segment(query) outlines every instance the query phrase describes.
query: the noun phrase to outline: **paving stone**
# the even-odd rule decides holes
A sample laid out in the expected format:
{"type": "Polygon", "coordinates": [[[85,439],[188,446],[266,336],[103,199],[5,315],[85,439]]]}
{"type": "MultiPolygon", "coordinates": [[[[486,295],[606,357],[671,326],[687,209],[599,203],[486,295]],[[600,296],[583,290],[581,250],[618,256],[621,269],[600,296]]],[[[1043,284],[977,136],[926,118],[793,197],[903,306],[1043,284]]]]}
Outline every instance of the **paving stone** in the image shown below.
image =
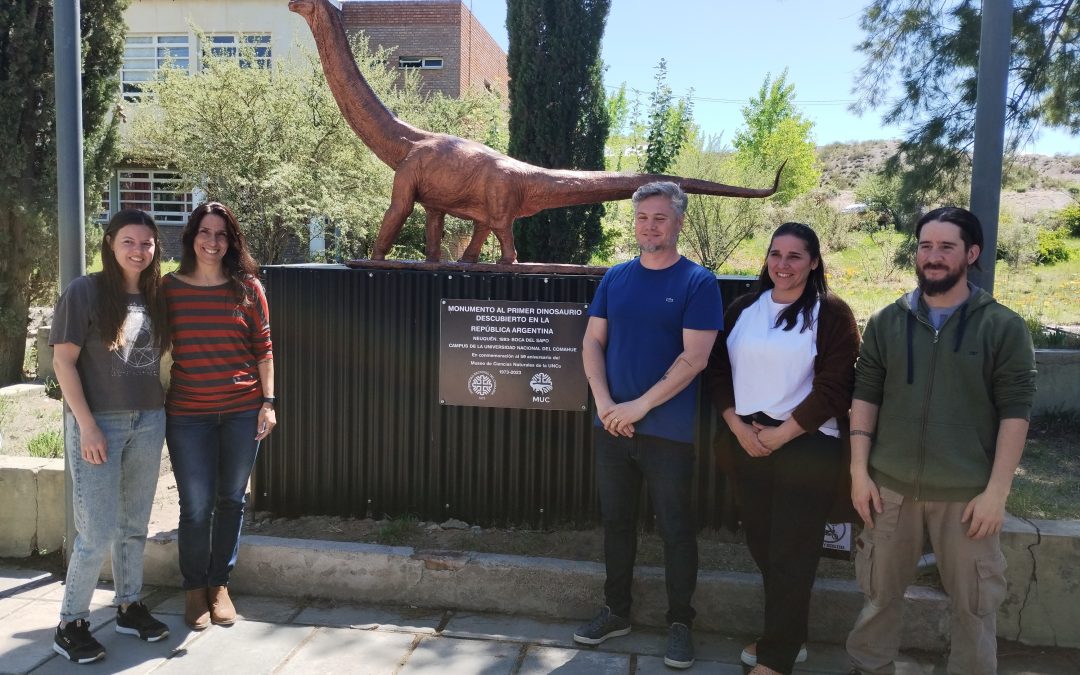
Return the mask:
{"type": "Polygon", "coordinates": [[[744,669],[741,665],[730,663],[723,663],[705,660],[698,656],[693,668],[682,671],[670,668],[665,665],[662,656],[638,656],[635,675],[671,675],[678,672],[703,672],[712,675],[743,675],[744,669]]]}
{"type": "Polygon", "coordinates": [[[316,629],[308,626],[283,625],[250,621],[241,621],[230,627],[212,626],[201,633],[190,637],[155,673],[170,673],[208,675],[214,673],[233,675],[237,673],[254,674],[271,672],[316,629]]]}
{"type": "Polygon", "coordinates": [[[423,673],[442,675],[449,673],[481,673],[488,675],[507,674],[511,673],[522,646],[516,643],[493,641],[470,640],[441,637],[424,637],[410,655],[404,667],[399,672],[403,675],[413,675],[423,673]]]}
{"type": "MultiPolygon", "coordinates": [[[[9,568],[0,568],[0,593],[4,593],[11,590],[35,581],[52,577],[50,573],[41,571],[9,568]]],[[[26,591],[25,593],[33,592],[40,595],[41,591],[40,588],[33,591],[26,591]]],[[[54,581],[61,581],[59,578],[54,581]]]]}
{"type": "Polygon", "coordinates": [[[529,646],[518,675],[538,675],[556,672],[560,675],[625,675],[629,673],[630,659],[629,655],[542,646],[529,646]]]}
{"type": "MultiPolygon", "coordinates": [[[[91,608],[104,607],[111,606],[115,596],[115,592],[111,584],[103,583],[98,585],[93,592],[90,603],[91,608]]],[[[45,591],[35,598],[46,601],[54,601],[58,603],[62,602],[66,585],[57,583],[59,584],[51,584],[42,590],[45,591]]]]}
{"type": "Polygon", "coordinates": [[[292,623],[327,626],[402,631],[412,633],[433,634],[442,620],[443,612],[424,609],[398,609],[375,606],[349,604],[333,606],[313,606],[305,607],[292,623]]]}
{"type": "MultiPolygon", "coordinates": [[[[53,656],[52,643],[55,629],[59,621],[60,602],[56,601],[32,600],[22,605],[16,612],[7,614],[0,622],[0,672],[27,672],[53,656]]],[[[91,608],[89,622],[95,635],[105,629],[112,631],[112,622],[116,611],[110,607],[91,608]]]]}
{"type": "Polygon", "coordinates": [[[383,675],[394,672],[410,652],[415,635],[408,633],[358,630],[347,628],[320,628],[290,656],[284,666],[275,671],[275,675],[308,675],[313,672],[325,675],[383,675]]]}
{"type": "Polygon", "coordinates": [[[577,622],[565,622],[545,621],[528,618],[486,614],[463,614],[453,615],[441,634],[450,637],[459,637],[504,640],[570,647],[574,647],[573,632],[581,624],[577,622]]]}
{"type": "Polygon", "coordinates": [[[4,618],[16,612],[21,608],[34,600],[20,597],[16,597],[0,599],[0,627],[3,627],[4,618]]]}

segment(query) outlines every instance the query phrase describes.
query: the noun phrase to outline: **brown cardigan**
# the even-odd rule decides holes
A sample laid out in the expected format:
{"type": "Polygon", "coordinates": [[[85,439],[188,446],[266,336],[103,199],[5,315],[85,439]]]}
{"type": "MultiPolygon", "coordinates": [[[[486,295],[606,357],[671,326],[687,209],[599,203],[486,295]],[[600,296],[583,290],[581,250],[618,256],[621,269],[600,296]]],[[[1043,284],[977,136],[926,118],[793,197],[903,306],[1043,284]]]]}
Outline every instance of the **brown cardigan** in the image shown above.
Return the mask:
{"type": "MultiPolygon", "coordinates": [[[[860,334],[852,312],[846,303],[830,292],[821,301],[818,315],[817,350],[814,366],[815,373],[810,394],[793,410],[792,415],[802,428],[810,431],[818,429],[828,419],[835,417],[839,423],[845,459],[849,460],[848,416],[854,387],[855,363],[859,352],[860,334]]],[[[724,332],[716,341],[704,376],[704,383],[718,414],[735,405],[731,369],[726,341],[742,312],[757,300],[758,294],[748,293],[735,299],[725,311],[724,332]]],[[[737,453],[744,452],[726,425],[721,422],[715,446],[719,466],[734,479],[737,453]]],[[[852,521],[855,513],[850,501],[849,461],[842,464],[837,496],[829,522],[852,521]]],[[[799,330],[803,318],[800,312],[797,325],[791,330],[799,330]]]]}

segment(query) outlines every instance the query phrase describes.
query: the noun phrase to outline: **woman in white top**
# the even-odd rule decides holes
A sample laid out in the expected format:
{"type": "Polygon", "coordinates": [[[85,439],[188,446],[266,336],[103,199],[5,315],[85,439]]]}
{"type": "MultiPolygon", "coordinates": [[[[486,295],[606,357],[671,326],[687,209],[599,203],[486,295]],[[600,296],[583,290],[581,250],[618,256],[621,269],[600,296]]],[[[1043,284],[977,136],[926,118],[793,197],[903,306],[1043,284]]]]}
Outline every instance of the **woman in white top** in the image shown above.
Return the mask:
{"type": "Polygon", "coordinates": [[[743,651],[741,661],[754,667],[753,675],[792,672],[795,663],[806,659],[808,608],[825,526],[845,470],[842,443],[854,380],[854,364],[858,354],[859,334],[851,309],[828,290],[818,236],[808,225],[786,222],[773,233],[755,291],[734,300],[725,312],[725,339],[718,339],[705,377],[715,405],[731,433],[727,447],[735,449],[727,470],[733,473],[741,519],[750,550],[763,576],[765,592],[764,636],[743,651]]]}

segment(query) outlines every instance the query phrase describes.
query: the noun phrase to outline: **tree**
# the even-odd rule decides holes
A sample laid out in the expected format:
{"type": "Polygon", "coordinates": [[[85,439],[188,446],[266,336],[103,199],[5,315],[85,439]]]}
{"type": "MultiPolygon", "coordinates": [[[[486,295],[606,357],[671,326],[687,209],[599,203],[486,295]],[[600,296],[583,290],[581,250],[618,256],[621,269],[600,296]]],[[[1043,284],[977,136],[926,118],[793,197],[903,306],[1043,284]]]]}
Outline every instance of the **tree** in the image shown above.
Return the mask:
{"type": "MultiPolygon", "coordinates": [[[[151,163],[168,159],[189,187],[201,189],[209,198],[226,202],[239,214],[257,262],[280,263],[290,239],[308,240],[308,223],[314,218],[333,234],[334,248],[342,257],[359,257],[368,254],[376,226],[388,205],[393,173],[366,148],[344,121],[314,55],[306,54],[306,62],[277,62],[272,69],[242,67],[241,62],[254,60],[209,57],[202,72],[193,76],[176,69],[167,69],[147,89],[153,101],[136,115],[131,136],[133,155],[151,163]]],[[[426,97],[420,94],[418,75],[411,70],[399,87],[396,73],[386,66],[386,52],[369,53],[367,39],[361,35],[352,42],[362,73],[383,102],[400,117],[422,128],[498,143],[503,135],[497,96],[471,93],[459,101],[436,94],[426,97]]],[[[415,227],[406,229],[403,241],[409,242],[415,227]]]]}
{"type": "Polygon", "coordinates": [[[662,58],[658,64],[655,78],[656,86],[650,97],[650,105],[646,159],[643,169],[645,173],[665,173],[687,140],[693,120],[691,93],[686,97],[675,101],[670,86],[666,83],[667,71],[666,60],[662,58]]]}
{"type": "MultiPolygon", "coordinates": [[[[768,222],[767,214],[770,207],[768,200],[750,199],[724,199],[700,195],[689,195],[687,209],[681,239],[692,257],[712,271],[717,271],[740,244],[755,233],[763,222],[768,222]]],[[[754,184],[768,179],[764,174],[747,167],[734,153],[721,149],[719,139],[698,140],[693,134],[675,161],[674,172],[680,175],[737,185],[754,184]]]]}
{"type": "MultiPolygon", "coordinates": [[[[21,379],[29,306],[35,302],[48,302],[54,298],[58,260],[56,241],[56,197],[52,3],[45,0],[19,0],[0,4],[0,146],[4,155],[0,165],[0,292],[0,386],[21,379]]],[[[125,0],[81,0],[84,159],[85,191],[88,215],[96,213],[107,178],[117,158],[117,122],[112,113],[119,99],[118,73],[122,62],[125,0]]]]}
{"type": "Polygon", "coordinates": [[[775,199],[783,204],[817,186],[821,176],[816,149],[811,133],[814,122],[804,119],[794,104],[795,85],[786,83],[787,69],[774,81],[767,75],[756,97],[751,98],[748,105],[742,109],[745,127],[738,130],[733,141],[741,162],[750,169],[766,172],[775,171],[782,162],[786,164],[775,199]]]}
{"type": "MultiPolygon", "coordinates": [[[[509,0],[507,9],[510,122],[509,155],[549,169],[604,169],[604,145],[608,135],[609,121],[602,84],[602,64],[599,56],[600,44],[611,0],[509,0]]],[[[531,217],[517,220],[515,234],[520,260],[586,263],[601,240],[602,203],[561,209],[549,209],[531,217]]]]}
{"type": "MultiPolygon", "coordinates": [[[[970,171],[970,152],[973,142],[982,3],[975,0],[873,0],[864,12],[860,23],[867,36],[857,47],[867,58],[856,79],[855,90],[861,94],[853,109],[857,112],[883,107],[885,123],[910,125],[910,131],[886,166],[886,172],[902,176],[902,189],[908,200],[928,204],[940,199],[944,192],[956,192],[970,171]],[[897,87],[900,94],[890,98],[897,87]]],[[[1067,129],[1080,134],[1080,51],[1075,48],[1080,27],[1080,4],[1074,0],[1014,0],[1013,31],[1006,116],[1008,152],[1013,152],[1036,133],[1040,124],[1067,129]]]]}

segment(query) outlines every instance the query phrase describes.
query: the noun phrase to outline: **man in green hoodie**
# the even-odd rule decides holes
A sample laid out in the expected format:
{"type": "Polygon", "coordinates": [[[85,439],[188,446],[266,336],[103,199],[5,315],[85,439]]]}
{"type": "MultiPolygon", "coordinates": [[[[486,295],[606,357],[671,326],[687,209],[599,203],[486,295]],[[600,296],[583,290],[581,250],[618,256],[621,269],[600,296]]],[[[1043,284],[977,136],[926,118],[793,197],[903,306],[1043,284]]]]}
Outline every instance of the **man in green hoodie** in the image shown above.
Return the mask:
{"type": "Polygon", "coordinates": [[[951,647],[947,672],[980,675],[996,674],[996,612],[1006,595],[1005,560],[998,541],[1012,480],[1022,454],[1035,387],[1034,350],[1024,320],[968,281],[968,267],[977,265],[983,242],[982,226],[972,212],[948,206],[928,212],[916,225],[918,288],[872,315],[867,324],[857,365],[851,416],[852,500],[866,526],[856,543],[856,574],[867,598],[846,645],[855,673],[893,673],[900,642],[903,594],[913,580],[926,533],[930,539],[951,608],[951,647]]]}

